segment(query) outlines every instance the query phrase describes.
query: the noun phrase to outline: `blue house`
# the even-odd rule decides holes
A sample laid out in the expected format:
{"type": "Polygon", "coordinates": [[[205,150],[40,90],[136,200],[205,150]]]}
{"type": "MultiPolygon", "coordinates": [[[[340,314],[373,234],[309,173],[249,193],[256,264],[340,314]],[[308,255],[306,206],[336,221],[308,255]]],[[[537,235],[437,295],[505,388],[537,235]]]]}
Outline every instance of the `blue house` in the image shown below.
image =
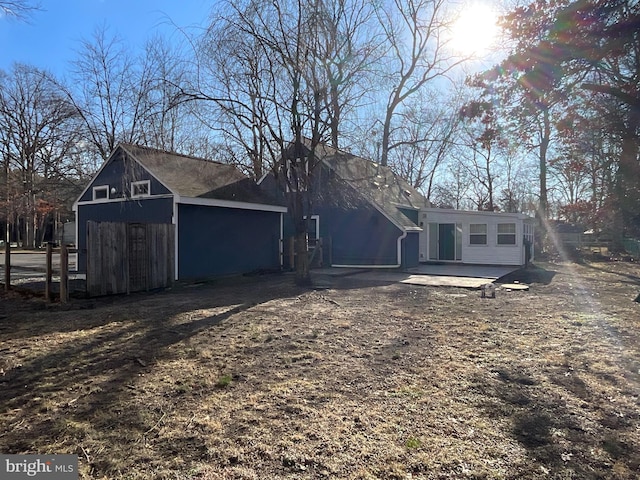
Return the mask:
{"type": "Polygon", "coordinates": [[[78,271],[86,271],[87,249],[87,222],[162,223],[174,225],[175,275],[176,280],[194,279],[281,268],[281,246],[283,218],[286,208],[264,194],[253,180],[244,175],[235,166],[128,144],[120,144],[102,166],[75,203],[78,257],[78,271]]]}
{"type": "MultiPolygon", "coordinates": [[[[428,203],[421,193],[387,167],[321,143],[315,150],[316,159],[309,164],[314,165],[313,177],[314,187],[310,190],[312,210],[309,220],[310,243],[318,239],[323,238],[323,258],[327,267],[329,261],[333,267],[408,268],[419,265],[420,235],[422,228],[418,225],[420,209],[428,207],[428,203]]],[[[279,195],[282,200],[288,193],[278,186],[277,178],[271,172],[258,182],[268,191],[279,195]]],[[[293,236],[291,221],[285,221],[284,237],[293,236]]]]}

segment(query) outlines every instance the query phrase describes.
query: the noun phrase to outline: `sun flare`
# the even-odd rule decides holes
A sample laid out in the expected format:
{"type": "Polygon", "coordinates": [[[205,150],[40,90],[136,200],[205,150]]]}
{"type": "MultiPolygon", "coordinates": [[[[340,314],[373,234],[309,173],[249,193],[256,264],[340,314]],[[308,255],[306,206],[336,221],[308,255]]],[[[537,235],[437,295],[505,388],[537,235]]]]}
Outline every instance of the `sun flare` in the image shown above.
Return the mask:
{"type": "Polygon", "coordinates": [[[458,18],[454,23],[452,35],[452,44],[455,50],[461,54],[468,55],[480,56],[486,53],[495,41],[498,33],[497,17],[497,13],[490,5],[481,3],[474,3],[463,8],[458,18]]]}

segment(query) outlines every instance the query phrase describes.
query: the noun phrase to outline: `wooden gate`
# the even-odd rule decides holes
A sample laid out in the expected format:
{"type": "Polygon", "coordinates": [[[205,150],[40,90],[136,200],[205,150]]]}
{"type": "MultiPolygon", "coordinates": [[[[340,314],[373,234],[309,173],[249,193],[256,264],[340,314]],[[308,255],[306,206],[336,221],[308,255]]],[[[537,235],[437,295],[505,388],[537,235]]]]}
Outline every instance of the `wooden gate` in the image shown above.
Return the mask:
{"type": "Polygon", "coordinates": [[[152,224],[97,222],[88,221],[87,226],[87,293],[92,296],[127,293],[167,287],[172,284],[174,276],[174,224],[152,224]]]}

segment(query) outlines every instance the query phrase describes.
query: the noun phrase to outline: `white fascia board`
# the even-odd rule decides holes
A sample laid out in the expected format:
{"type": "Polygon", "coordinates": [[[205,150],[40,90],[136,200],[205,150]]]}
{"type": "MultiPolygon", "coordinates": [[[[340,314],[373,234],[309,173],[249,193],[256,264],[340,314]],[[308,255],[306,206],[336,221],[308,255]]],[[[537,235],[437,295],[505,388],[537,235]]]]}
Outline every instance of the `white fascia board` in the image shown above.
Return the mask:
{"type": "Polygon", "coordinates": [[[436,213],[443,213],[455,215],[459,215],[466,214],[464,215],[488,216],[492,216],[498,218],[504,218],[511,217],[523,220],[529,219],[533,218],[527,215],[522,213],[500,212],[487,211],[467,210],[447,209],[441,208],[430,207],[426,208],[421,208],[419,211],[429,213],[429,212],[436,213]]]}
{"type": "Polygon", "coordinates": [[[182,204],[203,206],[207,206],[238,209],[264,211],[270,212],[285,213],[287,212],[287,207],[282,206],[243,202],[209,198],[187,197],[176,196],[176,202],[182,204]]]}
{"type": "Polygon", "coordinates": [[[260,179],[256,182],[257,185],[261,185],[262,182],[271,174],[271,170],[270,169],[265,173],[264,173],[260,179]]]}
{"type": "Polygon", "coordinates": [[[126,197],[121,197],[113,199],[109,199],[93,200],[81,202],[75,202],[73,208],[75,212],[76,206],[94,205],[112,203],[133,202],[137,202],[146,200],[150,200],[166,198],[173,198],[176,196],[172,194],[165,194],[163,195],[152,195],[141,197],[128,198],[126,197]]]}

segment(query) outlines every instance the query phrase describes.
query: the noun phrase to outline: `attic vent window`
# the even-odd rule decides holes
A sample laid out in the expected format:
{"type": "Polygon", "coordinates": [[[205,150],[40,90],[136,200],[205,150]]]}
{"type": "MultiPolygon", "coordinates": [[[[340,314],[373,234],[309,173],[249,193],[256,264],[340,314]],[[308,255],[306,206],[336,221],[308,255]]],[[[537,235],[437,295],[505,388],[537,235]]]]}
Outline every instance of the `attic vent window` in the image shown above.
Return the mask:
{"type": "Polygon", "coordinates": [[[300,191],[302,192],[307,190],[307,186],[309,174],[309,164],[304,157],[298,157],[294,159],[287,159],[285,164],[286,174],[286,192],[293,192],[300,191]]]}
{"type": "Polygon", "coordinates": [[[97,186],[93,187],[93,200],[99,200],[108,199],[109,197],[109,186],[107,185],[103,185],[101,186],[97,186]]]}
{"type": "Polygon", "coordinates": [[[150,196],[150,182],[151,181],[147,180],[142,181],[132,182],[131,187],[131,198],[150,196]]]}

